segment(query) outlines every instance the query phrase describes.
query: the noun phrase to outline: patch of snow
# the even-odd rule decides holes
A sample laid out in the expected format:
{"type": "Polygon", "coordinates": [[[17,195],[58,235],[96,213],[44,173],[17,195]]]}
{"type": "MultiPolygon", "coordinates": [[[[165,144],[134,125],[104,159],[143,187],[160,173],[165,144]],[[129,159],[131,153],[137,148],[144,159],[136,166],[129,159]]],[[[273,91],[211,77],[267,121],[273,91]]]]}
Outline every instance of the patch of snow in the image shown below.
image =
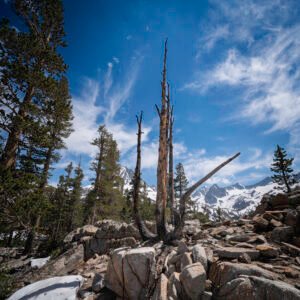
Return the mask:
{"type": "Polygon", "coordinates": [[[37,268],[41,268],[43,266],[49,261],[50,257],[49,255],[48,257],[42,258],[32,258],[30,262],[32,268],[37,267],[37,268]]]}
{"type": "Polygon", "coordinates": [[[36,282],[26,286],[17,291],[11,296],[7,299],[10,300],[57,300],[73,300],[77,299],[77,292],[83,283],[83,277],[79,275],[73,275],[71,276],[54,277],[36,282]]]}

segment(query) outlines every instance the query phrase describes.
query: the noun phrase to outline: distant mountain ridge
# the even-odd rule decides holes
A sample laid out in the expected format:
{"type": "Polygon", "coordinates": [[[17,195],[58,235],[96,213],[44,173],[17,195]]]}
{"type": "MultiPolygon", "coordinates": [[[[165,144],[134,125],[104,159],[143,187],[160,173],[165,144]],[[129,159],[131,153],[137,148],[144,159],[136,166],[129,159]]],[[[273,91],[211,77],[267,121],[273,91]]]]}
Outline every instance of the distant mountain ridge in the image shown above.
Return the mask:
{"type": "MultiPolygon", "coordinates": [[[[216,184],[201,187],[191,196],[196,205],[196,210],[201,211],[209,211],[212,216],[216,215],[216,210],[219,206],[227,217],[236,217],[247,213],[255,208],[259,203],[263,195],[267,193],[275,193],[279,191],[276,188],[277,184],[273,183],[271,177],[267,177],[262,180],[254,184],[245,186],[239,183],[232,184],[226,187],[221,187],[216,184]]],[[[122,167],[120,174],[124,181],[124,191],[132,188],[131,180],[132,180],[134,173],[132,170],[126,167],[122,167]]],[[[148,197],[155,202],[156,196],[156,187],[150,186],[146,183],[148,197]]],[[[297,173],[296,178],[299,183],[300,173],[297,173]]]]}

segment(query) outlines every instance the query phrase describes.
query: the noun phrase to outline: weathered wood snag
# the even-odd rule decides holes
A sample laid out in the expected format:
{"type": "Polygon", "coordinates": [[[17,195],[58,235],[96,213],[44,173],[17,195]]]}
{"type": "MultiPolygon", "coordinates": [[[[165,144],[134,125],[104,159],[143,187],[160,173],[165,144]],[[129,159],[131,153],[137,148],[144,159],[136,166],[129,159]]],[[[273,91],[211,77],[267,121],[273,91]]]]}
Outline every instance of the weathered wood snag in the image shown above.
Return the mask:
{"type": "MultiPolygon", "coordinates": [[[[173,126],[174,122],[173,111],[173,105],[170,109],[169,128],[169,138],[168,142],[169,146],[169,164],[168,185],[168,201],[170,208],[171,218],[171,222],[174,226],[174,215],[176,214],[174,204],[175,195],[174,184],[174,174],[173,167],[174,169],[173,156],[173,126]]],[[[170,103],[169,95],[169,91],[168,94],[168,103],[170,103]]]]}
{"type": "Polygon", "coordinates": [[[174,204],[175,197],[174,186],[173,161],[173,126],[174,122],[173,109],[170,104],[170,93],[168,84],[168,94],[166,91],[166,70],[167,48],[167,39],[165,42],[164,57],[161,87],[162,88],[161,99],[161,107],[155,106],[160,119],[157,177],[156,212],[155,210],[157,235],[150,232],[145,225],[139,213],[139,198],[141,179],[141,147],[142,121],[143,115],[137,116],[138,131],[137,136],[137,157],[133,183],[133,212],[135,221],[141,235],[144,240],[153,239],[160,239],[167,243],[182,236],[182,230],[184,226],[186,207],[187,200],[196,189],[222,168],[241,154],[239,152],[218,166],[205,176],[190,187],[187,190],[180,198],[180,203],[179,212],[175,209],[174,204]],[[168,233],[166,221],[166,213],[167,199],[170,206],[171,212],[171,220],[175,227],[174,231],[168,233]]]}
{"type": "Polygon", "coordinates": [[[139,195],[141,183],[141,137],[143,133],[142,130],[142,126],[143,112],[141,112],[139,116],[136,116],[138,128],[137,137],[137,157],[136,164],[133,181],[133,213],[135,221],[136,224],[141,235],[143,240],[151,239],[155,239],[153,238],[157,237],[148,230],[139,213],[139,207],[140,199],[139,195]]]}
{"type": "Polygon", "coordinates": [[[156,208],[156,219],[157,233],[159,238],[163,240],[166,235],[167,231],[166,226],[166,217],[167,191],[167,167],[168,145],[167,137],[168,135],[168,111],[167,107],[166,86],[166,70],[167,48],[167,39],[165,43],[163,70],[162,74],[163,78],[161,84],[162,91],[161,96],[161,107],[160,109],[156,106],[158,114],[160,119],[159,142],[158,158],[157,175],[157,185],[156,208]]]}

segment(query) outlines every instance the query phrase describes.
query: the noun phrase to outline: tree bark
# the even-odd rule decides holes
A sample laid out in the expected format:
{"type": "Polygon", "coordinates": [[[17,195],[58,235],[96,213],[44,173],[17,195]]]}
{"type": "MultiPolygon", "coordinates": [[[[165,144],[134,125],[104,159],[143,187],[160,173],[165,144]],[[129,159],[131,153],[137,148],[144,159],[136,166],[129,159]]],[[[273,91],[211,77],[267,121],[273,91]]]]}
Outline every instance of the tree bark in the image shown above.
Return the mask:
{"type": "Polygon", "coordinates": [[[174,204],[175,194],[174,187],[174,183],[173,156],[173,126],[174,122],[173,111],[173,106],[170,111],[169,130],[169,165],[168,184],[168,200],[170,208],[171,218],[171,222],[174,226],[174,219],[175,209],[174,204]]]}
{"type": "Polygon", "coordinates": [[[17,116],[15,116],[14,120],[11,125],[11,129],[8,135],[6,143],[0,162],[1,169],[5,171],[14,167],[16,162],[16,155],[20,140],[21,135],[23,131],[22,124],[27,113],[27,108],[32,98],[34,92],[34,88],[30,86],[27,91],[21,104],[17,116]]]}
{"type": "Polygon", "coordinates": [[[157,186],[156,209],[156,219],[157,233],[159,238],[163,240],[167,233],[166,224],[166,212],[165,214],[167,199],[167,155],[168,151],[167,148],[167,134],[168,130],[167,123],[167,113],[168,115],[166,104],[166,70],[167,48],[167,39],[165,42],[164,60],[163,71],[163,78],[161,84],[162,89],[161,100],[161,107],[160,111],[157,107],[160,120],[159,145],[158,155],[157,178],[157,186]]]}

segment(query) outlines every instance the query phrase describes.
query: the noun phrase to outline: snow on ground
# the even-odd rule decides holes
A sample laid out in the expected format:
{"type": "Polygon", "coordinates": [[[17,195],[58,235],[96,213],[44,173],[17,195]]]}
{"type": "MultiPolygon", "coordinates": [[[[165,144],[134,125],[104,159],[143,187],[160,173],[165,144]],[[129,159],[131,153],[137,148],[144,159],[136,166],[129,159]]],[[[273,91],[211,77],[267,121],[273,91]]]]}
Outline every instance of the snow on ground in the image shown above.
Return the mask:
{"type": "Polygon", "coordinates": [[[35,267],[40,268],[46,264],[48,262],[50,258],[50,256],[43,258],[31,258],[30,265],[31,263],[31,267],[35,267]]]}
{"type": "Polygon", "coordinates": [[[48,279],[42,280],[26,286],[16,292],[7,299],[9,300],[73,300],[77,299],[77,292],[80,287],[83,283],[83,277],[78,275],[73,275],[71,276],[53,277],[48,279]]]}

